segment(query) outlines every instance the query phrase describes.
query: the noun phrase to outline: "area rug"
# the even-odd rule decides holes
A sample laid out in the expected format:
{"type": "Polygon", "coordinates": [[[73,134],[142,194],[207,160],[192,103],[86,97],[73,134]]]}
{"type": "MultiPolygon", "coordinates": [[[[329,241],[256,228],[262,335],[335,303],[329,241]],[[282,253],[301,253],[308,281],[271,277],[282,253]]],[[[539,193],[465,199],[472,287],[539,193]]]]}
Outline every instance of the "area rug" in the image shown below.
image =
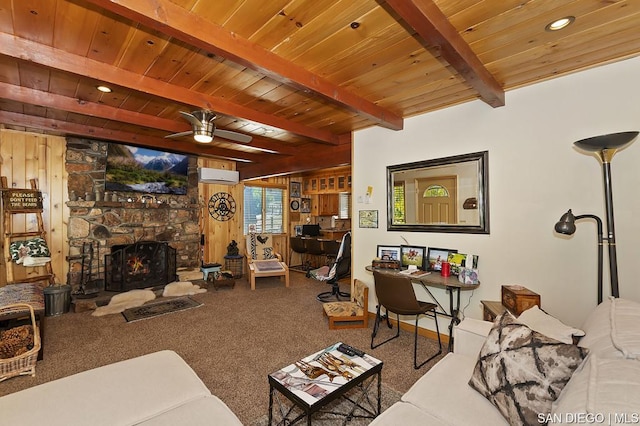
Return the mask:
{"type": "MultiPolygon", "coordinates": [[[[327,412],[348,413],[351,409],[351,404],[343,398],[338,399],[327,405],[318,413],[314,413],[312,416],[313,423],[318,422],[325,426],[332,426],[345,425],[345,416],[336,415],[327,412]]],[[[401,393],[387,386],[383,383],[381,387],[381,408],[383,412],[396,402],[400,401],[401,393]]],[[[361,409],[356,409],[354,413],[357,416],[349,420],[346,424],[350,426],[363,426],[368,425],[374,420],[370,418],[361,418],[357,417],[358,414],[364,414],[361,409]]],[[[268,413],[251,422],[248,426],[268,426],[268,413]]],[[[370,400],[375,406],[376,400],[374,392],[370,391],[370,400]]],[[[278,392],[276,393],[281,402],[288,402],[285,397],[278,392]]],[[[277,414],[274,415],[274,424],[279,424],[277,414]]],[[[277,411],[274,403],[274,413],[277,411]]],[[[376,387],[374,383],[371,387],[376,387]]],[[[369,405],[365,403],[365,406],[369,405]]]]}
{"type": "Polygon", "coordinates": [[[124,310],[122,313],[128,323],[146,319],[181,311],[199,307],[203,304],[188,297],[182,297],[163,300],[124,310]]]}

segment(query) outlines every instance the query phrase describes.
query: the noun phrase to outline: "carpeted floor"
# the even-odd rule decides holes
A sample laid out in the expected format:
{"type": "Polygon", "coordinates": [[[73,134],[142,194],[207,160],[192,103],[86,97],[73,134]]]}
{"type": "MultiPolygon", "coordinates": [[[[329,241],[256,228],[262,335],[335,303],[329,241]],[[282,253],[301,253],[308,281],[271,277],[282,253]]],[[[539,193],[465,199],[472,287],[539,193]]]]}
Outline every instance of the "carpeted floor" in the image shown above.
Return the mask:
{"type": "MultiPolygon", "coordinates": [[[[306,278],[304,274],[292,272],[289,289],[277,278],[258,278],[255,291],[251,291],[246,278],[237,280],[235,288],[224,288],[190,296],[204,306],[129,324],[121,314],[93,317],[90,312],[72,313],[47,318],[47,331],[44,344],[44,359],[36,364],[36,378],[26,376],[9,379],[0,385],[0,396],[75,373],[163,349],[174,350],[186,360],[210,390],[227,404],[245,425],[255,422],[267,415],[269,391],[267,375],[294,361],[339,341],[344,342],[368,352],[385,363],[382,372],[383,386],[402,394],[435,363],[440,357],[416,372],[413,367],[413,334],[404,330],[398,339],[373,350],[369,349],[373,320],[367,329],[329,330],[320,303],[315,298],[316,293],[329,290],[328,284],[306,278]]],[[[420,336],[418,353],[426,356],[436,351],[437,343],[420,336]]],[[[380,339],[396,332],[382,326],[380,339]]]]}

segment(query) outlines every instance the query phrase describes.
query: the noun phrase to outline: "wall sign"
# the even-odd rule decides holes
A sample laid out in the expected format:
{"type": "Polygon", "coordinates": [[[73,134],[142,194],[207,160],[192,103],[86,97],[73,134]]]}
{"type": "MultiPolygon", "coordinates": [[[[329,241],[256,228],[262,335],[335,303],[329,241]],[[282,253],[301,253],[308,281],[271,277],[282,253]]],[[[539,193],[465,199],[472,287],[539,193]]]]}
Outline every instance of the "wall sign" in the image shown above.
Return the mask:
{"type": "Polygon", "coordinates": [[[42,211],[43,207],[42,201],[43,199],[41,191],[37,190],[21,189],[8,189],[2,191],[2,197],[4,209],[7,211],[18,212],[23,212],[27,213],[32,212],[38,212],[42,211]]]}

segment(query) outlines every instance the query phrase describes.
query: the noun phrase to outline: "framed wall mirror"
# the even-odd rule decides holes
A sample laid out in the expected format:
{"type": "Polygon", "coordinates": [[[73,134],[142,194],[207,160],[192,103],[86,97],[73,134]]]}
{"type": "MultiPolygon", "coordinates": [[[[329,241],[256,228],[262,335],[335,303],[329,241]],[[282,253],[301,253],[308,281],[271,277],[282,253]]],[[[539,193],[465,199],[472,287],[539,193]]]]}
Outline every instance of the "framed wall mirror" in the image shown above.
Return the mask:
{"type": "Polygon", "coordinates": [[[387,230],[392,231],[466,233],[489,234],[489,224],[488,151],[479,152],[397,165],[387,166],[387,230]]]}

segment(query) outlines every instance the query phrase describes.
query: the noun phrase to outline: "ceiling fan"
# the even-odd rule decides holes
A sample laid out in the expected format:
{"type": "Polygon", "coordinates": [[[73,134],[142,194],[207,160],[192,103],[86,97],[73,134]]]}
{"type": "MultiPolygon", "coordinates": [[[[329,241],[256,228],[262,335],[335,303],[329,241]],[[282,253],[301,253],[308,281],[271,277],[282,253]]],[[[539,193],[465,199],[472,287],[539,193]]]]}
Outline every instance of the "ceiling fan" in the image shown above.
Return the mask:
{"type": "Polygon", "coordinates": [[[214,119],[218,116],[214,113],[207,110],[198,110],[190,113],[181,111],[178,112],[192,125],[192,131],[181,132],[165,136],[165,138],[170,138],[184,136],[193,133],[195,141],[203,143],[210,143],[215,136],[238,142],[247,143],[251,142],[252,137],[241,133],[215,128],[214,119]]]}

